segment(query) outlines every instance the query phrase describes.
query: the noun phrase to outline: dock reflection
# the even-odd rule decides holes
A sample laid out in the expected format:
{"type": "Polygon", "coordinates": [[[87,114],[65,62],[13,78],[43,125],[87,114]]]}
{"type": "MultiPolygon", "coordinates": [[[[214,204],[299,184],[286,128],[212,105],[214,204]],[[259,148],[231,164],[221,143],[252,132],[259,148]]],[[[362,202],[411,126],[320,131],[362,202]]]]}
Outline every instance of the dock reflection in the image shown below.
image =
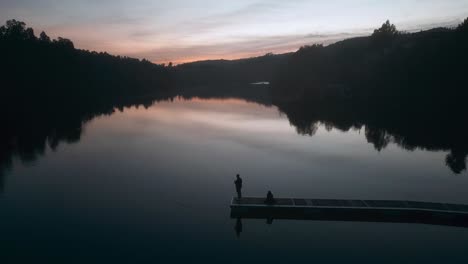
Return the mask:
{"type": "Polygon", "coordinates": [[[233,199],[231,205],[231,218],[238,219],[238,223],[242,219],[266,219],[268,224],[272,224],[273,219],[300,220],[325,221],[339,221],[372,222],[426,224],[468,228],[468,205],[409,201],[369,200],[344,200],[322,199],[300,199],[284,198],[278,199],[278,204],[274,205],[267,205],[261,202],[261,198],[246,197],[241,199],[233,199]]]}

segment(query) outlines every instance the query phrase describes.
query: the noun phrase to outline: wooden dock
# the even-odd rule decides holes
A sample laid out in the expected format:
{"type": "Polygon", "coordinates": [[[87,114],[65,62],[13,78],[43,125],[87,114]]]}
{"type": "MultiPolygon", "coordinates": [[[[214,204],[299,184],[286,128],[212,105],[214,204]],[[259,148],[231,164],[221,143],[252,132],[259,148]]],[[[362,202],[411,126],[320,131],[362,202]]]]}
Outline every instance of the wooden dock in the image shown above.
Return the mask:
{"type": "Polygon", "coordinates": [[[386,222],[395,223],[412,223],[455,226],[462,227],[468,227],[468,205],[444,203],[439,203],[412,201],[382,200],[348,200],[326,199],[279,198],[277,198],[275,205],[268,205],[264,203],[265,198],[246,197],[241,199],[233,198],[230,205],[232,218],[259,219],[284,219],[307,220],[332,221],[386,222]]]}

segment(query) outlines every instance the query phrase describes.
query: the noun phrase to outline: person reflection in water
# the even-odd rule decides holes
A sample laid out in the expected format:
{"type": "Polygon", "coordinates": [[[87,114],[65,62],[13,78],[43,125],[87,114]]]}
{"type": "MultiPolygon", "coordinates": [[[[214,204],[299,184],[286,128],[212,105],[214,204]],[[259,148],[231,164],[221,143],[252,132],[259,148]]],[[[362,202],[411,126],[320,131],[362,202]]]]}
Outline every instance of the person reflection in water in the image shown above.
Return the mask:
{"type": "Polygon", "coordinates": [[[236,224],[234,229],[235,229],[236,234],[238,238],[239,238],[242,231],[243,230],[241,218],[237,218],[236,224]]]}
{"type": "Polygon", "coordinates": [[[269,225],[272,225],[273,223],[273,217],[269,217],[266,219],[266,223],[269,225]]]}
{"type": "Polygon", "coordinates": [[[236,189],[237,195],[237,199],[241,199],[242,197],[242,180],[239,175],[238,173],[236,176],[236,180],[234,181],[236,189]]]}
{"type": "Polygon", "coordinates": [[[266,204],[271,205],[276,203],[276,200],[275,200],[273,195],[271,191],[268,191],[267,196],[264,202],[266,204]]]}

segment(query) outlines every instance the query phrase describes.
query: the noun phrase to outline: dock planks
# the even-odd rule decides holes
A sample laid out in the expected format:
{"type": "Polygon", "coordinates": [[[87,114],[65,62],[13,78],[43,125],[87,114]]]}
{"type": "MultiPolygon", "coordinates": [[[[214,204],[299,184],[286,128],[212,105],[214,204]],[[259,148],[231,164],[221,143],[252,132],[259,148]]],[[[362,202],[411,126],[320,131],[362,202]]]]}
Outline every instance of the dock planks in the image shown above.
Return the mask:
{"type": "Polygon", "coordinates": [[[231,217],[236,218],[288,219],[307,220],[355,221],[374,222],[422,223],[423,224],[446,225],[464,227],[468,227],[468,205],[459,204],[412,201],[386,200],[357,200],[335,199],[315,199],[293,198],[276,198],[276,203],[273,205],[268,205],[264,203],[265,198],[253,197],[246,197],[241,199],[233,198],[231,202],[231,217]]]}

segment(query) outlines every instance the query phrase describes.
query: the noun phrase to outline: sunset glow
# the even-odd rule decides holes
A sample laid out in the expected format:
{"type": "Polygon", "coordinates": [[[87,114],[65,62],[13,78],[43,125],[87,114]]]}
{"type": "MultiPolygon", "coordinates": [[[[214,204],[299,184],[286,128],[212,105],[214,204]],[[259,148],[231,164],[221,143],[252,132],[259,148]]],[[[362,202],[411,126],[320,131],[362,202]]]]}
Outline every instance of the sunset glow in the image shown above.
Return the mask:
{"type": "Polygon", "coordinates": [[[432,0],[424,1],[411,0],[405,1],[377,1],[373,0],[355,1],[334,0],[330,1],[263,1],[259,0],[221,1],[206,0],[200,1],[181,0],[177,1],[151,1],[147,0],[133,1],[124,0],[112,1],[61,1],[8,0],[0,2],[0,17],[3,22],[14,17],[35,26],[36,31],[44,30],[54,37],[60,36],[72,39],[78,48],[99,51],[106,51],[112,54],[143,58],[159,63],[173,62],[178,63],[209,59],[232,59],[262,55],[269,52],[278,53],[293,51],[302,45],[317,43],[325,44],[353,36],[369,34],[386,19],[390,19],[399,29],[411,31],[442,25],[449,26],[455,25],[468,15],[468,2],[463,0],[443,1],[432,0]]]}

